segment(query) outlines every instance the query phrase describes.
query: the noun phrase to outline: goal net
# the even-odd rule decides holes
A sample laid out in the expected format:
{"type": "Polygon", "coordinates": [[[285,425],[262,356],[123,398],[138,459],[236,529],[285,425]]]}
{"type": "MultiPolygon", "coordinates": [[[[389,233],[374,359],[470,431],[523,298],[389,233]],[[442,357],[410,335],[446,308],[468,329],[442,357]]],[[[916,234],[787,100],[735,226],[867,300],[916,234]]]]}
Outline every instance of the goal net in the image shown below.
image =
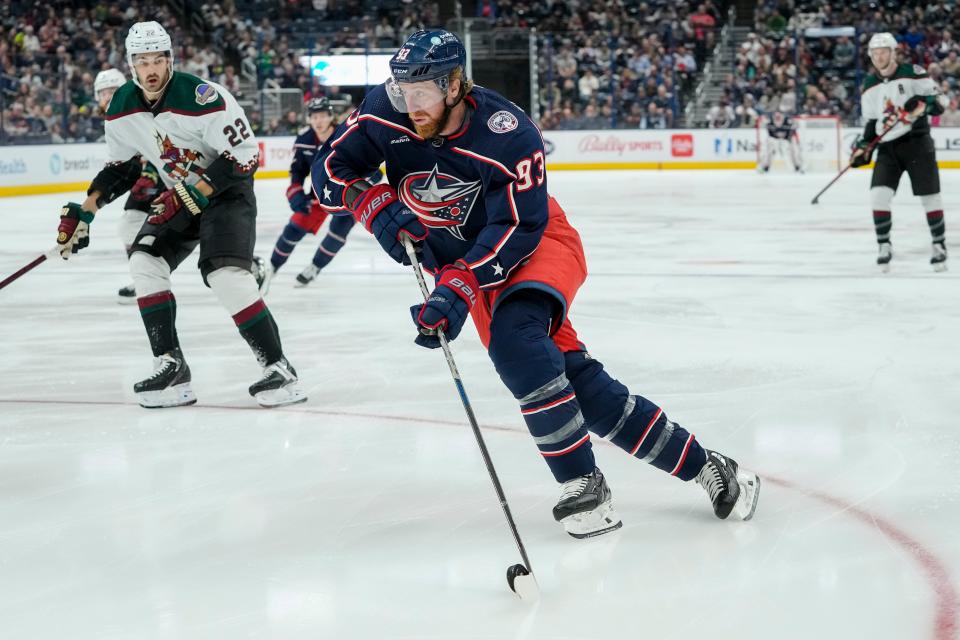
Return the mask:
{"type": "MultiPolygon", "coordinates": [[[[824,172],[828,173],[837,172],[842,168],[841,143],[842,137],[840,119],[836,116],[805,116],[791,116],[796,125],[799,142],[801,166],[804,171],[809,173],[824,172]]],[[[770,122],[770,116],[763,116],[757,120],[757,164],[761,166],[768,149],[772,147],[770,171],[784,171],[793,172],[790,146],[768,136],[768,126],[770,122]]]]}

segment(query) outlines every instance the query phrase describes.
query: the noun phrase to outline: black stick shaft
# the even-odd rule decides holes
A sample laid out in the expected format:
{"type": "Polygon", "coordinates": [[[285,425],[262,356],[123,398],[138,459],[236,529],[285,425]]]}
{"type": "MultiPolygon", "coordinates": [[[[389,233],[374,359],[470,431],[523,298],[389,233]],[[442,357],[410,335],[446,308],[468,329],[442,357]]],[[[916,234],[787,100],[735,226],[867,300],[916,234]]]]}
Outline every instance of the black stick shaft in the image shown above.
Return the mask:
{"type": "MultiPolygon", "coordinates": [[[[837,174],[821,191],[817,193],[811,201],[811,204],[817,204],[819,197],[825,193],[829,189],[853,166],[849,162],[846,167],[837,174]]],[[[893,129],[894,124],[886,129],[876,138],[870,143],[865,151],[866,154],[872,153],[872,151],[887,134],[893,129]]]]}
{"type": "MultiPolygon", "coordinates": [[[[510,509],[504,492],[478,424],[448,343],[442,330],[438,330],[438,337],[449,368],[475,437],[490,478],[526,569],[532,574],[532,567],[510,509]]],[[[429,289],[424,278],[414,246],[409,238],[404,237],[403,242],[425,301],[429,298],[429,289]]]]}

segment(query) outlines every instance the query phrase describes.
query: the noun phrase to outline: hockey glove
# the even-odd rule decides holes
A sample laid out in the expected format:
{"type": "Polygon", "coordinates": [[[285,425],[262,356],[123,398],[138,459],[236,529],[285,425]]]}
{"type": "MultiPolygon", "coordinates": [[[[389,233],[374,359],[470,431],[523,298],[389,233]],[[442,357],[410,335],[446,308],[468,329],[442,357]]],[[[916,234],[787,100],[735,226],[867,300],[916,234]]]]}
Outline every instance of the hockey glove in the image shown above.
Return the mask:
{"type": "Polygon", "coordinates": [[[410,310],[415,324],[418,328],[419,333],[415,340],[416,344],[433,350],[441,346],[437,333],[438,329],[442,330],[448,340],[452,341],[458,336],[466,319],[477,300],[480,289],[476,277],[465,263],[459,261],[453,265],[446,266],[441,271],[435,288],[425,303],[412,306],[410,310]]]}
{"type": "Polygon", "coordinates": [[[911,121],[921,117],[927,113],[932,96],[928,97],[926,96],[914,95],[908,99],[904,105],[903,109],[908,115],[911,121]]]}
{"type": "Polygon", "coordinates": [[[180,218],[173,226],[176,230],[183,230],[188,226],[192,216],[199,215],[209,203],[208,199],[194,186],[179,181],[171,188],[160,194],[151,204],[152,214],[147,219],[148,223],[154,225],[163,225],[168,223],[182,211],[180,218]]]}
{"type": "Polygon", "coordinates": [[[291,209],[295,213],[299,213],[306,214],[310,209],[310,203],[307,194],[303,191],[303,184],[291,183],[286,192],[286,196],[291,209]]]}
{"type": "Polygon", "coordinates": [[[859,137],[855,143],[853,152],[850,161],[850,166],[856,168],[867,165],[872,161],[872,154],[875,146],[867,142],[865,138],[859,137]]]}
{"type": "Polygon", "coordinates": [[[89,245],[89,224],[94,220],[94,214],[83,209],[80,204],[69,202],[62,208],[58,230],[57,242],[62,258],[67,261],[72,253],[76,253],[89,245]]]}
{"type": "Polygon", "coordinates": [[[136,201],[144,203],[150,201],[159,195],[162,188],[159,175],[151,163],[146,163],[142,166],[140,176],[130,190],[131,197],[136,201]]]}
{"type": "Polygon", "coordinates": [[[353,217],[373,234],[384,250],[398,263],[410,264],[400,238],[401,233],[406,235],[416,242],[422,242],[429,234],[414,213],[399,200],[396,190],[387,184],[380,184],[372,187],[362,192],[353,203],[353,217]]]}

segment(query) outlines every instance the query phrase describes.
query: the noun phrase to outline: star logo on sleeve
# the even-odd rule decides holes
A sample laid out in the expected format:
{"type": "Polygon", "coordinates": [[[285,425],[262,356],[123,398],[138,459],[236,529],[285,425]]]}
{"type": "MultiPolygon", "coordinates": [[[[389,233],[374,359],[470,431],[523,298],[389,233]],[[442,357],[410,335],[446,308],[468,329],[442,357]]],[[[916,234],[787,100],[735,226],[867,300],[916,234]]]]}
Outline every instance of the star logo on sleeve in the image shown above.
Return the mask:
{"type": "Polygon", "coordinates": [[[491,266],[492,266],[495,276],[501,276],[504,274],[504,270],[502,266],[498,263],[494,262],[491,266]]]}
{"type": "Polygon", "coordinates": [[[324,199],[326,201],[330,201],[331,192],[329,188],[325,185],[323,189],[324,199]]]}

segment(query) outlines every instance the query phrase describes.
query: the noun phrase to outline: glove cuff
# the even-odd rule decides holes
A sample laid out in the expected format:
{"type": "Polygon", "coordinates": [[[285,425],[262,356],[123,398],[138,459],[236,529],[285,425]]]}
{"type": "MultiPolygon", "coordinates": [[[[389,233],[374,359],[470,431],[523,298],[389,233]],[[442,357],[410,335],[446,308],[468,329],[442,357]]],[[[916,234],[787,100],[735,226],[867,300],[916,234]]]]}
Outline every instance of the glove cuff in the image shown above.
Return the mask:
{"type": "Polygon", "coordinates": [[[455,292],[467,305],[469,310],[475,305],[480,291],[478,280],[472,271],[464,261],[459,260],[452,265],[448,265],[441,270],[437,286],[445,286],[455,292]]]}
{"type": "Polygon", "coordinates": [[[174,187],[175,192],[188,211],[193,215],[198,215],[209,204],[209,200],[194,186],[179,182],[174,187]]]}
{"type": "Polygon", "coordinates": [[[64,206],[65,211],[61,215],[61,217],[70,213],[74,214],[69,217],[75,217],[81,221],[89,225],[93,220],[95,216],[94,213],[83,209],[81,204],[71,202],[64,206]]]}
{"type": "Polygon", "coordinates": [[[397,200],[398,196],[394,187],[384,184],[371,187],[360,194],[353,203],[352,211],[355,219],[364,226],[367,230],[372,232],[371,226],[374,219],[387,205],[397,200]]]}
{"type": "Polygon", "coordinates": [[[286,197],[289,202],[292,198],[299,193],[306,195],[303,189],[303,184],[299,183],[293,182],[288,187],[286,191],[286,197]]]}

